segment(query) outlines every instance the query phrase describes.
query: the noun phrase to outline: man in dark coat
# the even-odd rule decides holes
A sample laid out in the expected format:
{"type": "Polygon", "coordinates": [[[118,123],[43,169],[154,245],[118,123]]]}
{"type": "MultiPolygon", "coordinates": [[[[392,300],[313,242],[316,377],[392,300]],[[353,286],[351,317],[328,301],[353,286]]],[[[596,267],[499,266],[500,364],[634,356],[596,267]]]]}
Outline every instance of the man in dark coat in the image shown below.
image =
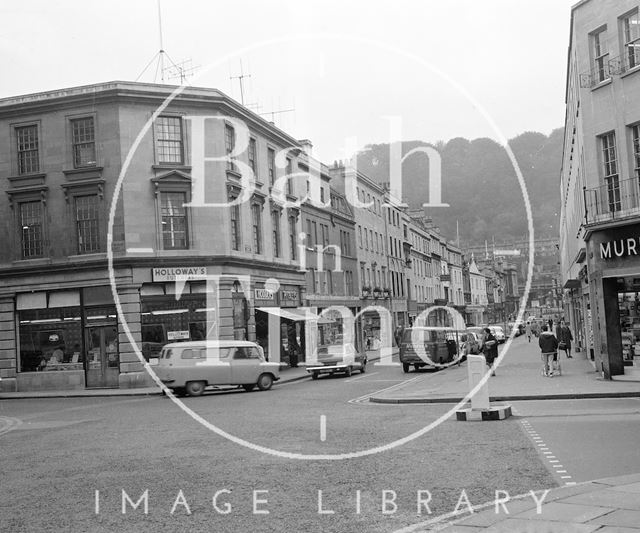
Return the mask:
{"type": "Polygon", "coordinates": [[[541,355],[543,363],[543,376],[553,377],[553,371],[549,364],[550,357],[553,361],[557,361],[557,354],[558,342],[554,334],[548,330],[548,326],[543,324],[542,331],[539,337],[539,344],[541,351],[541,355]]]}
{"type": "MultiPolygon", "coordinates": [[[[493,367],[492,366],[495,360],[498,356],[498,343],[496,338],[493,334],[489,328],[485,328],[485,334],[484,336],[482,350],[485,356],[486,362],[489,367],[493,367]]],[[[495,371],[493,371],[491,376],[496,376],[495,371]]]]}
{"type": "Polygon", "coordinates": [[[571,351],[573,337],[570,329],[562,318],[556,330],[556,336],[559,344],[559,348],[564,350],[567,358],[572,358],[571,351]]]}

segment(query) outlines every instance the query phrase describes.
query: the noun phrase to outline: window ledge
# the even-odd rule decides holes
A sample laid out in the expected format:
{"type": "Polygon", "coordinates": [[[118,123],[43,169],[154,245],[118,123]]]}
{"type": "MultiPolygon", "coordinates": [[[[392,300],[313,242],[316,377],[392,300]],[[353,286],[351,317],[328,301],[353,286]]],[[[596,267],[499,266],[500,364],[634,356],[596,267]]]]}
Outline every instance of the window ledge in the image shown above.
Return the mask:
{"type": "Polygon", "coordinates": [[[99,260],[106,259],[107,255],[106,252],[94,252],[90,253],[70,255],[67,257],[68,261],[73,262],[92,261],[97,259],[99,260]]]}
{"type": "Polygon", "coordinates": [[[12,186],[20,186],[20,182],[28,181],[36,179],[44,181],[46,177],[46,173],[34,173],[30,174],[26,174],[10,176],[7,179],[11,182],[12,186]]]}
{"type": "Polygon", "coordinates": [[[102,166],[92,165],[94,166],[89,166],[81,167],[70,169],[63,169],[62,171],[65,176],[72,176],[78,174],[82,174],[90,172],[96,172],[100,173],[104,170],[102,166]]]}
{"type": "Polygon", "coordinates": [[[242,174],[234,170],[226,169],[226,173],[227,177],[231,177],[237,179],[237,180],[241,180],[242,178],[242,174]]]}
{"type": "Polygon", "coordinates": [[[624,78],[633,74],[640,71],[640,64],[633,67],[633,68],[626,71],[621,75],[621,78],[624,78]]]}
{"type": "Polygon", "coordinates": [[[152,165],[152,170],[182,170],[188,172],[190,172],[192,168],[190,165],[185,165],[182,163],[160,163],[152,165]]]}
{"type": "Polygon", "coordinates": [[[43,257],[41,258],[37,258],[23,259],[15,260],[11,263],[16,266],[27,266],[34,265],[32,266],[47,265],[52,265],[52,259],[47,257],[43,257]]]}
{"type": "Polygon", "coordinates": [[[610,85],[612,82],[612,78],[609,78],[605,80],[601,82],[600,82],[592,87],[591,90],[592,92],[597,90],[603,87],[610,85]]]}

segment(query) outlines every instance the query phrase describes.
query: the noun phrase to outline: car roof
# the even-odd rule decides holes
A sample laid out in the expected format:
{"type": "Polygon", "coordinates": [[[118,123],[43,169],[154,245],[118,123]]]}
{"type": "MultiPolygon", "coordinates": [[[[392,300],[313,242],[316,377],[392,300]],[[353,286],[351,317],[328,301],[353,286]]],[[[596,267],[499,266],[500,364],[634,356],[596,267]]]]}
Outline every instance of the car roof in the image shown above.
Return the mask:
{"type": "Polygon", "coordinates": [[[165,344],[164,347],[175,348],[179,347],[182,348],[190,348],[207,346],[208,347],[218,347],[222,348],[231,347],[254,347],[259,346],[255,343],[250,341],[238,340],[204,340],[200,341],[177,342],[165,344]]]}

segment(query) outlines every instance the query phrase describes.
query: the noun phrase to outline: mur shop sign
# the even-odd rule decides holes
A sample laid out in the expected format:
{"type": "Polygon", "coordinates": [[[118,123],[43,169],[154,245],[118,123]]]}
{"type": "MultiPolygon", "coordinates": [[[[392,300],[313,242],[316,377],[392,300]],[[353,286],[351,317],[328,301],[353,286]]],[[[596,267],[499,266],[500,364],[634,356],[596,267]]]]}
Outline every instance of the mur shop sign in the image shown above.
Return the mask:
{"type": "Polygon", "coordinates": [[[636,237],[631,238],[617,239],[600,243],[599,248],[600,254],[600,258],[604,260],[639,255],[640,249],[640,238],[636,237]]]}

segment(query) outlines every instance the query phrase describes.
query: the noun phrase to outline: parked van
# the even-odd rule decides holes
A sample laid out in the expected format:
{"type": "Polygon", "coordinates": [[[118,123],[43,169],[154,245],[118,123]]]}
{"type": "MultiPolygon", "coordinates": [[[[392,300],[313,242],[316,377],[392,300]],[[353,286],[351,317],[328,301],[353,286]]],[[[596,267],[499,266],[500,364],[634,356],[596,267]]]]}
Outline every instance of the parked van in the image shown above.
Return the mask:
{"type": "Polygon", "coordinates": [[[208,386],[241,386],[247,391],[251,391],[257,386],[261,391],[270,389],[274,381],[279,380],[279,363],[270,363],[265,360],[263,350],[258,344],[248,341],[231,340],[227,341],[202,341],[182,342],[166,344],[160,353],[157,366],[153,369],[161,381],[178,395],[200,396],[208,386]]]}
{"type": "Polygon", "coordinates": [[[403,331],[399,352],[399,358],[405,373],[409,371],[412,366],[416,371],[423,367],[434,368],[442,368],[448,364],[459,359],[460,336],[462,332],[449,327],[424,327],[414,326],[403,331]]]}

